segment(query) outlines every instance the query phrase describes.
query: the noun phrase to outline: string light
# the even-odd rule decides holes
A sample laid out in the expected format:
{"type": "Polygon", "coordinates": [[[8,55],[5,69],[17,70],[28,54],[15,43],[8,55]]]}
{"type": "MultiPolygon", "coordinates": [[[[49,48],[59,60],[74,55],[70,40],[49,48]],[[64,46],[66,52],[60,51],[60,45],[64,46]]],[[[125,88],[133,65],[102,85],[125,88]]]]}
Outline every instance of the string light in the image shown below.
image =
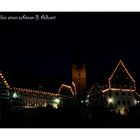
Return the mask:
{"type": "Polygon", "coordinates": [[[136,92],[135,92],[138,97],[140,97],[140,95],[136,92]]]}
{"type": "Polygon", "coordinates": [[[122,60],[120,60],[112,74],[108,80],[109,84],[109,88],[111,88],[111,82],[112,78],[119,66],[120,65],[122,65],[128,75],[132,81],[134,85],[134,90],[136,90],[136,86],[135,81],[130,74],[123,63],[122,60]]]}
{"type": "Polygon", "coordinates": [[[32,90],[28,89],[16,88],[14,87],[15,90],[21,92],[34,93],[39,94],[50,95],[55,96],[59,96],[59,94],[52,93],[40,91],[32,90]]]}
{"type": "Polygon", "coordinates": [[[108,88],[104,90],[102,90],[102,93],[104,93],[108,91],[118,91],[131,92],[135,92],[135,90],[129,89],[122,89],[112,88],[108,88]]]}
{"type": "Polygon", "coordinates": [[[6,88],[10,88],[9,84],[8,83],[3,75],[1,71],[0,72],[0,76],[6,87],[6,88]]]}
{"type": "Polygon", "coordinates": [[[58,91],[59,95],[61,90],[63,87],[70,89],[70,90],[73,96],[74,94],[74,93],[71,86],[70,86],[63,84],[62,84],[58,91]]]}
{"type": "Polygon", "coordinates": [[[77,94],[76,87],[75,83],[72,81],[72,84],[74,88],[74,93],[77,94]]]}

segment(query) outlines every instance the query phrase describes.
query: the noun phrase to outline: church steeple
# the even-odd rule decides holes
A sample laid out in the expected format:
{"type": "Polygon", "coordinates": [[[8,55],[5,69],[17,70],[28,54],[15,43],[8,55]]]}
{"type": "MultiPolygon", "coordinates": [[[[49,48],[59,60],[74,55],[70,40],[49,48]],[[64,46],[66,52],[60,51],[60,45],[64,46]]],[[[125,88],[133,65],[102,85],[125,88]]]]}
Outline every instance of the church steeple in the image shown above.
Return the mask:
{"type": "Polygon", "coordinates": [[[80,66],[76,64],[73,64],[72,67],[72,81],[75,83],[76,87],[77,93],[83,93],[86,89],[86,65],[85,64],[81,64],[80,66]]]}
{"type": "Polygon", "coordinates": [[[73,53],[74,54],[73,57],[72,72],[72,80],[75,84],[76,85],[76,89],[77,93],[81,93],[80,94],[84,93],[84,92],[86,89],[86,76],[87,78],[86,70],[86,66],[84,56],[84,50],[83,52],[82,48],[78,47],[76,47],[73,53]]]}

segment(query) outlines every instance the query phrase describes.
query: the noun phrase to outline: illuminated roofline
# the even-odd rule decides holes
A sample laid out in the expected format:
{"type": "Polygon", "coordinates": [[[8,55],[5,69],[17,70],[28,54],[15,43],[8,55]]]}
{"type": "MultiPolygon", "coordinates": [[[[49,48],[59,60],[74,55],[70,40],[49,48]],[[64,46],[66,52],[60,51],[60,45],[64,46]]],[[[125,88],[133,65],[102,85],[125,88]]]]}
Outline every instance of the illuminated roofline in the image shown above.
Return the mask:
{"type": "Polygon", "coordinates": [[[140,97],[140,96],[136,91],[135,93],[140,97]]]}
{"type": "Polygon", "coordinates": [[[69,88],[67,89],[71,89],[70,90],[73,96],[74,94],[74,93],[71,86],[70,86],[63,84],[62,84],[58,91],[58,94],[60,94],[61,89],[64,87],[69,88]]]}
{"type": "Polygon", "coordinates": [[[110,90],[111,91],[118,91],[131,92],[135,92],[135,90],[129,89],[122,89],[112,88],[108,88],[104,90],[102,90],[102,93],[104,93],[110,90]]]}
{"type": "Polygon", "coordinates": [[[109,86],[110,89],[111,87],[111,80],[119,65],[121,64],[130,78],[132,81],[134,85],[134,90],[136,90],[136,86],[135,81],[131,75],[126,68],[127,67],[123,64],[122,60],[120,60],[117,65],[115,69],[108,80],[109,86]]]}
{"type": "Polygon", "coordinates": [[[74,91],[76,95],[77,93],[76,86],[74,82],[72,80],[72,84],[74,87],[74,91]]]}
{"type": "Polygon", "coordinates": [[[33,90],[29,89],[20,88],[16,88],[14,87],[15,90],[21,92],[25,93],[24,92],[30,93],[43,94],[55,96],[59,96],[59,94],[46,92],[42,91],[33,90]]]}
{"type": "Polygon", "coordinates": [[[4,81],[4,85],[5,84],[7,88],[10,88],[10,86],[4,77],[1,71],[0,72],[0,78],[4,81]]]}

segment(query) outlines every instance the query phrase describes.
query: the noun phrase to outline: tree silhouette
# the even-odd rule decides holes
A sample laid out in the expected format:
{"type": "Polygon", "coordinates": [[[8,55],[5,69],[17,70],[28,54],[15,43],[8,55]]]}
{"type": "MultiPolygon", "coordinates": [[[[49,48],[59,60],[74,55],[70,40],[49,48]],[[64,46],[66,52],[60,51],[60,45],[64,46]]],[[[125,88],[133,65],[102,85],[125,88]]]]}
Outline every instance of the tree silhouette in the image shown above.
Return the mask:
{"type": "Polygon", "coordinates": [[[107,106],[107,102],[105,98],[102,93],[102,88],[98,83],[94,83],[90,89],[87,93],[88,93],[86,101],[88,107],[93,111],[102,112],[100,111],[105,111],[107,106]]]}

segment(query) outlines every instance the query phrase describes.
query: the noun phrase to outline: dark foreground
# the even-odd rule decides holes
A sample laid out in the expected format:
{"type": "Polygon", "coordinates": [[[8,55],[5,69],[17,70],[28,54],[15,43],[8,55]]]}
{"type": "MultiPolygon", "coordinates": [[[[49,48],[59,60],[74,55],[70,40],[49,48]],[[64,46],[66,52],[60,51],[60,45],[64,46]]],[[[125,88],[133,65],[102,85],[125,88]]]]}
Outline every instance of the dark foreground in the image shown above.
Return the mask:
{"type": "Polygon", "coordinates": [[[132,112],[130,115],[126,116],[117,115],[114,113],[110,112],[106,112],[89,114],[86,112],[82,112],[75,110],[65,110],[60,109],[58,110],[54,109],[36,108],[37,109],[34,108],[30,109],[15,109],[14,111],[1,113],[1,117],[0,126],[2,128],[139,128],[140,126],[140,120],[139,116],[135,116],[132,112]]]}

